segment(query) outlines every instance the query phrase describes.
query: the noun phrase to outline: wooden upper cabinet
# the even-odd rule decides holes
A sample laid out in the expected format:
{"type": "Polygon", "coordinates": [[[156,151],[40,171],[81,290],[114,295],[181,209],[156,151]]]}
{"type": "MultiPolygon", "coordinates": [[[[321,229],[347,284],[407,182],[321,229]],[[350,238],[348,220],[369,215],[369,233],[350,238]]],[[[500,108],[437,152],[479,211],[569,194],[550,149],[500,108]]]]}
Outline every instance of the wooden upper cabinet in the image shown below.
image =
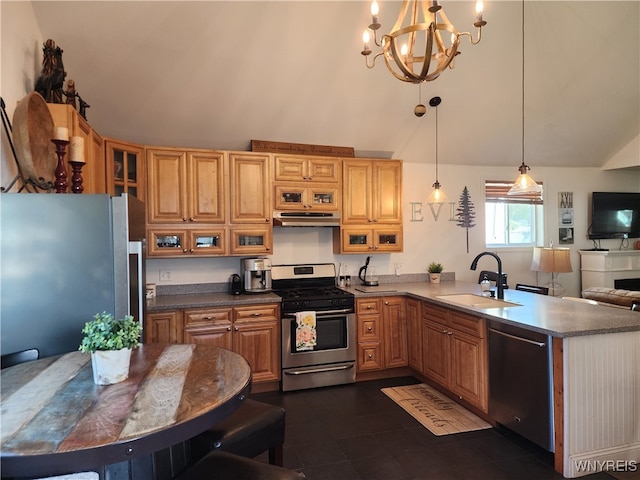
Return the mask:
{"type": "Polygon", "coordinates": [[[187,157],[188,193],[187,197],[189,204],[190,217],[196,222],[225,223],[225,211],[226,187],[224,154],[220,152],[190,152],[187,157]]]}
{"type": "Polygon", "coordinates": [[[402,162],[398,160],[358,160],[343,160],[343,209],[342,224],[397,224],[402,222],[401,206],[402,188],[402,162]]]}
{"type": "Polygon", "coordinates": [[[341,175],[341,169],[340,162],[337,158],[315,157],[284,155],[274,155],[274,180],[277,181],[332,183],[339,183],[341,175]]]}
{"type": "Polygon", "coordinates": [[[373,221],[377,223],[402,223],[402,217],[401,205],[402,199],[402,163],[399,161],[374,161],[372,170],[373,178],[373,190],[372,194],[373,198],[372,204],[373,208],[373,221]]]}
{"type": "Polygon", "coordinates": [[[106,174],[106,181],[109,193],[113,195],[119,195],[123,193],[127,193],[145,202],[145,195],[144,164],[145,158],[143,146],[109,138],[105,138],[106,174]]]}
{"type": "Polygon", "coordinates": [[[225,161],[223,152],[173,149],[147,149],[148,204],[148,223],[182,223],[186,224],[207,223],[224,223],[226,190],[225,179],[225,161]]]}
{"type": "Polygon", "coordinates": [[[269,154],[246,152],[229,152],[229,159],[230,191],[231,210],[230,224],[254,224],[259,223],[264,224],[271,223],[272,219],[270,160],[269,154]]]}
{"type": "Polygon", "coordinates": [[[166,223],[187,222],[186,191],[186,151],[175,149],[147,149],[147,196],[148,202],[147,209],[148,215],[147,222],[152,223],[166,223]]]}
{"type": "MultiPolygon", "coordinates": [[[[87,194],[104,193],[110,193],[107,187],[105,164],[104,142],[101,137],[79,113],[72,105],[64,104],[48,104],[47,105],[50,112],[55,126],[68,128],[69,136],[78,136],[83,138],[85,162],[81,172],[83,183],[83,193],[87,194]]],[[[68,163],[69,157],[69,145],[64,159],[67,166],[67,178],[68,188],[67,192],[71,193],[72,179],[72,170],[68,163]]]]}

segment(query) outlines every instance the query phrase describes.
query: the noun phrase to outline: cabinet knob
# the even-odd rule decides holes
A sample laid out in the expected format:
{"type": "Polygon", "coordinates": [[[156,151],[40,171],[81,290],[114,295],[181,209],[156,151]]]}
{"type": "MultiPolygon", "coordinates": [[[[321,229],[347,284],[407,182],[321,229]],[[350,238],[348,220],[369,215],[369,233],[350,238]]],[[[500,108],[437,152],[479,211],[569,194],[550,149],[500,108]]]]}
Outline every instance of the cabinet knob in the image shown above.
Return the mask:
{"type": "Polygon", "coordinates": [[[453,332],[449,330],[448,332],[447,330],[447,334],[449,335],[452,335],[453,333],[453,332]]]}
{"type": "Polygon", "coordinates": [[[368,306],[365,308],[370,309],[373,307],[371,305],[366,305],[368,306]]]}
{"type": "Polygon", "coordinates": [[[184,216],[182,219],[183,222],[187,222],[187,220],[184,216]]]}
{"type": "Polygon", "coordinates": [[[372,327],[370,325],[367,330],[370,331],[372,331],[372,327]]]}
{"type": "Polygon", "coordinates": [[[183,253],[188,253],[188,249],[184,248],[186,249],[183,249],[183,253]]]}
{"type": "Polygon", "coordinates": [[[387,301],[383,302],[386,304],[384,305],[389,305],[389,302],[387,301]]]}
{"type": "Polygon", "coordinates": [[[202,318],[205,320],[211,320],[214,318],[211,316],[206,316],[202,318]]]}
{"type": "Polygon", "coordinates": [[[267,251],[270,251],[270,247],[266,246],[268,247],[265,247],[266,252],[267,251]]]}
{"type": "Polygon", "coordinates": [[[192,217],[190,217],[189,220],[189,222],[193,222],[196,220],[192,217]]]}
{"type": "Polygon", "coordinates": [[[447,334],[448,332],[445,328],[442,332],[443,334],[447,334]]]}
{"type": "Polygon", "coordinates": [[[239,331],[239,328],[238,327],[234,327],[235,332],[236,331],[239,331]]]}
{"type": "Polygon", "coordinates": [[[194,253],[194,249],[192,247],[189,251],[189,253],[194,253]]]}
{"type": "Polygon", "coordinates": [[[231,326],[227,327],[227,331],[231,331],[231,327],[229,327],[231,326]]]}
{"type": "Polygon", "coordinates": [[[370,353],[368,356],[369,359],[372,359],[373,357],[372,353],[371,355],[370,353]]]}
{"type": "Polygon", "coordinates": [[[265,220],[266,223],[270,223],[271,221],[271,219],[267,217],[265,220]]]}
{"type": "Polygon", "coordinates": [[[376,249],[376,250],[380,247],[376,245],[375,247],[374,245],[374,249],[376,249]]]}
{"type": "Polygon", "coordinates": [[[251,316],[256,317],[258,317],[262,315],[263,314],[258,312],[255,312],[251,313],[251,316]]]}

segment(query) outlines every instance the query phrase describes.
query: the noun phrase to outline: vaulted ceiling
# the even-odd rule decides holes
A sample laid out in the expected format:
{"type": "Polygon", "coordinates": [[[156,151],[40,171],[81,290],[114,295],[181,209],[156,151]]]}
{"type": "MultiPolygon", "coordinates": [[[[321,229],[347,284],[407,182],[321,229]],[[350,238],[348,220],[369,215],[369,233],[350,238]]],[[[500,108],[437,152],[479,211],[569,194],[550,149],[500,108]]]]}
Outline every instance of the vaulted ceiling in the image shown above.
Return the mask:
{"type": "MultiPolygon", "coordinates": [[[[381,62],[369,71],[362,56],[362,31],[370,23],[369,4],[363,1],[248,1],[32,2],[43,39],[51,38],[64,50],[63,59],[68,79],[74,79],[80,95],[91,105],[86,114],[91,124],[103,135],[146,144],[248,150],[251,139],[354,147],[358,156],[391,156],[417,162],[434,162],[435,116],[432,109],[421,119],[413,115],[414,106],[438,95],[439,162],[455,165],[518,165],[521,159],[522,2],[485,0],[483,40],[473,47],[464,39],[454,69],[445,71],[439,78],[420,87],[394,79],[381,62]]],[[[525,1],[525,155],[527,163],[538,166],[601,167],[640,133],[640,1],[525,1]]],[[[460,31],[471,31],[475,16],[473,2],[442,0],[447,15],[460,31]]],[[[382,0],[380,18],[385,32],[394,24],[401,2],[382,0]]]]}

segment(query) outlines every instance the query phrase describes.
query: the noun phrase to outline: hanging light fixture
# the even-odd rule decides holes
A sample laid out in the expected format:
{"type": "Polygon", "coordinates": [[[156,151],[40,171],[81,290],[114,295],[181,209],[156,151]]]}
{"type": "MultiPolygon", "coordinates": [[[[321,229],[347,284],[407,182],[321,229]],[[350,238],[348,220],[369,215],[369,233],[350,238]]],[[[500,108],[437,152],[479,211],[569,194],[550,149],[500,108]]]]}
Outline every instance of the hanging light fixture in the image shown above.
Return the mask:
{"type": "Polygon", "coordinates": [[[478,29],[477,40],[473,40],[472,34],[468,32],[458,32],[453,24],[448,19],[443,9],[436,0],[404,0],[395,24],[389,34],[385,34],[378,38],[377,31],[382,27],[378,20],[379,8],[377,0],[373,0],[371,6],[372,22],[363,34],[364,47],[361,53],[364,57],[367,68],[373,68],[378,57],[382,55],[389,71],[399,80],[416,84],[434,80],[448,67],[454,68],[454,59],[459,53],[460,37],[468,35],[471,45],[475,45],[481,41],[481,29],[487,22],[482,19],[483,2],[478,0],[476,4],[476,20],[473,25],[478,29]],[[372,53],[369,44],[371,37],[372,30],[374,43],[383,50],[376,54],[370,65],[369,57],[372,53]],[[450,34],[447,39],[445,32],[450,34]]]}
{"type": "Polygon", "coordinates": [[[436,177],[435,182],[432,186],[434,189],[428,198],[427,203],[431,205],[434,204],[442,204],[447,202],[446,195],[442,192],[440,184],[438,180],[438,110],[438,106],[441,102],[441,98],[436,96],[430,99],[429,104],[430,106],[435,108],[435,171],[436,177]]]}
{"type": "Polygon", "coordinates": [[[520,174],[509,191],[507,195],[523,195],[542,192],[542,189],[528,173],[530,167],[525,164],[525,77],[525,33],[524,0],[522,2],[522,93],[521,108],[522,112],[521,129],[521,148],[522,162],[519,168],[520,174]]]}

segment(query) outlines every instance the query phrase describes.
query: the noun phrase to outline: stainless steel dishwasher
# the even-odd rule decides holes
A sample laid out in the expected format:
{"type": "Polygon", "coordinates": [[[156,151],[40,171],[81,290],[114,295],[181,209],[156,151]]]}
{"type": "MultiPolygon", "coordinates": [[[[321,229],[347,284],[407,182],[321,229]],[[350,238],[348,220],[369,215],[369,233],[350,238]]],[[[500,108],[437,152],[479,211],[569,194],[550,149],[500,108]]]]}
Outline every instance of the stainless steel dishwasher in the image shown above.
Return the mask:
{"type": "Polygon", "coordinates": [[[552,360],[551,337],[546,335],[496,322],[489,322],[489,414],[497,422],[549,451],[554,452],[552,376],[552,360]]]}

